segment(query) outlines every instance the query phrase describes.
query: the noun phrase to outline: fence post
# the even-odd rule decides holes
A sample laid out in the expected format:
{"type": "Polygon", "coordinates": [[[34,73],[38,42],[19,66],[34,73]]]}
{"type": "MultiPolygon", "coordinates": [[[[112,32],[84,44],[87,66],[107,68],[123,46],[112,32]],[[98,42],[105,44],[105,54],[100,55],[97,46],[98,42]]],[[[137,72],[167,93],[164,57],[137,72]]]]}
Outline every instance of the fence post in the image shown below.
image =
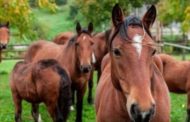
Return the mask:
{"type": "MultiPolygon", "coordinates": [[[[186,60],[186,49],[182,49],[182,60],[186,60]]],[[[184,46],[188,45],[187,44],[187,40],[185,36],[185,34],[184,32],[182,36],[183,36],[184,43],[183,41],[184,46]]]]}

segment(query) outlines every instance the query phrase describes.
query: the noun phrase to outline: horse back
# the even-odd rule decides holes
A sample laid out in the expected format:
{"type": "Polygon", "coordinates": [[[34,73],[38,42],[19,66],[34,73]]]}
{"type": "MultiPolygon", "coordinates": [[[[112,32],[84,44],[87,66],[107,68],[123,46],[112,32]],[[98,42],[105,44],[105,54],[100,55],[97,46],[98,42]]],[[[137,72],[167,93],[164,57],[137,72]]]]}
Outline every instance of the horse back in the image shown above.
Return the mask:
{"type": "Polygon", "coordinates": [[[31,62],[36,62],[43,59],[57,59],[61,52],[62,54],[62,51],[61,50],[63,46],[62,45],[58,45],[52,42],[43,41],[39,41],[37,42],[36,42],[30,46],[26,53],[25,60],[31,62]]]}
{"type": "Polygon", "coordinates": [[[53,40],[54,43],[59,44],[65,44],[70,38],[74,36],[74,33],[72,32],[65,32],[58,34],[53,40]]]}

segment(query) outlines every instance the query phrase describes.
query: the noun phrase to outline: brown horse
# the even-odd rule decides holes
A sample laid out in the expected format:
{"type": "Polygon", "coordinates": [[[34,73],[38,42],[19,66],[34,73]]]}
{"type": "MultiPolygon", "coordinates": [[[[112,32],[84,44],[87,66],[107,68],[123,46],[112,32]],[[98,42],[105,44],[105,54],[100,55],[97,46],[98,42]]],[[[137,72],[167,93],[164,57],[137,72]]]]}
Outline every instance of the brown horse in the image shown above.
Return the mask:
{"type": "MultiPolygon", "coordinates": [[[[108,47],[107,49],[109,35],[110,35],[111,30],[110,29],[108,30],[104,31],[106,32],[101,32],[96,34],[93,36],[94,42],[93,48],[94,52],[93,56],[92,58],[94,59],[93,63],[94,61],[94,66],[93,64],[94,70],[97,70],[97,83],[98,83],[101,73],[101,63],[103,58],[108,52],[108,47]]],[[[89,104],[93,103],[92,96],[93,80],[93,71],[92,73],[89,80],[88,85],[89,90],[88,95],[88,103],[91,103],[89,104]]]]}
{"type": "Polygon", "coordinates": [[[179,93],[187,93],[187,122],[190,122],[190,61],[178,61],[171,56],[170,56],[166,54],[161,54],[159,55],[162,61],[163,67],[163,75],[167,85],[170,91],[170,92],[179,93]]]}
{"type": "Polygon", "coordinates": [[[10,37],[9,32],[9,22],[5,23],[7,24],[0,24],[0,63],[2,58],[1,57],[2,50],[5,49],[9,41],[9,35],[10,37]]]}
{"type": "Polygon", "coordinates": [[[51,58],[56,59],[67,72],[71,78],[72,82],[73,97],[75,94],[75,90],[77,94],[77,113],[76,122],[81,122],[82,120],[82,110],[83,98],[86,88],[87,82],[89,78],[90,73],[92,69],[92,58],[91,60],[93,49],[93,44],[94,42],[92,37],[91,34],[93,30],[93,26],[90,22],[87,30],[81,28],[80,24],[78,22],[76,28],[77,34],[73,37],[63,45],[58,45],[52,42],[47,42],[43,41],[37,42],[31,45],[26,53],[25,61],[30,62],[36,62],[42,59],[49,59],[51,58]]]}
{"type": "Polygon", "coordinates": [[[97,122],[131,122],[129,121],[138,122],[170,122],[170,108],[169,93],[166,85],[163,79],[162,75],[154,62],[153,57],[155,53],[155,42],[152,40],[149,29],[153,23],[156,17],[156,10],[155,6],[151,6],[148,10],[141,21],[138,17],[130,16],[125,19],[122,11],[118,4],[112,9],[112,19],[114,27],[112,30],[109,42],[109,57],[106,56],[106,59],[101,63],[105,65],[102,67],[103,71],[98,84],[96,94],[95,104],[97,117],[96,116],[97,122]]]}
{"type": "Polygon", "coordinates": [[[7,24],[0,24],[0,50],[5,49],[9,41],[9,22],[5,23],[7,24]]]}
{"type": "Polygon", "coordinates": [[[23,61],[18,62],[15,66],[12,73],[10,83],[13,99],[15,107],[15,121],[17,122],[21,122],[22,102],[22,100],[26,100],[32,104],[32,115],[35,121],[36,122],[40,121],[39,110],[39,103],[41,102],[45,103],[50,114],[54,122],[66,122],[67,116],[69,112],[69,108],[71,104],[71,81],[65,70],[61,68],[61,67],[56,60],[50,59],[48,60],[42,60],[36,63],[27,63],[23,61]]]}
{"type": "Polygon", "coordinates": [[[59,34],[53,39],[53,41],[54,43],[59,44],[65,44],[70,38],[74,36],[74,33],[70,32],[63,32],[59,34]]]}

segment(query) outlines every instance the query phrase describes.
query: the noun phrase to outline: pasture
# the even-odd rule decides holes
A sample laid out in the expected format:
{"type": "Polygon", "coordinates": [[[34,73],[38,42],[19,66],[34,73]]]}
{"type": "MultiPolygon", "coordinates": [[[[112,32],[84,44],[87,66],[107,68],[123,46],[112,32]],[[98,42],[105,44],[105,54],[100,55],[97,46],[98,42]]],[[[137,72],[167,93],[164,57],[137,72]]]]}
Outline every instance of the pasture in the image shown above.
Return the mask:
{"type": "MultiPolygon", "coordinates": [[[[13,104],[10,90],[9,85],[9,75],[12,68],[16,62],[17,61],[11,60],[7,61],[3,61],[0,65],[1,68],[0,69],[1,74],[0,75],[0,121],[3,122],[10,122],[14,120],[14,108],[13,104]],[[2,69],[4,69],[4,72],[2,72],[2,69]]],[[[171,98],[171,109],[172,107],[171,116],[171,122],[184,122],[186,117],[186,96],[184,95],[171,94],[173,93],[170,94],[171,98]]],[[[83,118],[84,122],[95,122],[95,110],[93,105],[89,105],[87,102],[87,95],[85,95],[84,101],[83,106],[84,104],[84,109],[83,118]]],[[[29,103],[25,102],[23,102],[23,112],[22,114],[23,122],[33,122],[33,119],[31,115],[31,107],[29,103]]],[[[51,122],[51,120],[48,114],[44,105],[42,103],[40,106],[40,113],[44,122],[51,122]]],[[[75,111],[72,111],[70,114],[68,122],[74,122],[75,118],[75,111]]],[[[95,89],[93,89],[93,94],[95,93],[95,89]]],[[[94,81],[96,81],[96,77],[95,76],[94,81]]],[[[175,57],[179,58],[181,57],[177,56],[175,57]]],[[[93,74],[96,75],[96,74],[97,73],[93,74]]]]}
{"type": "MultiPolygon", "coordinates": [[[[14,65],[17,61],[18,60],[3,60],[0,64],[0,122],[10,122],[14,121],[14,108],[10,89],[9,84],[9,79],[10,73],[14,65]]],[[[74,29],[74,23],[71,23],[73,22],[67,20],[68,16],[68,6],[63,6],[56,14],[52,14],[36,9],[33,10],[39,21],[44,24],[44,27],[46,31],[46,35],[47,35],[46,39],[50,40],[57,34],[64,31],[73,31],[74,29]]],[[[170,116],[171,118],[171,122],[184,122],[186,117],[186,95],[181,95],[170,93],[171,103],[171,112],[170,116]]],[[[87,90],[83,101],[83,113],[82,117],[84,122],[95,122],[96,120],[95,109],[94,105],[89,105],[87,101],[87,90]]],[[[23,104],[22,118],[23,122],[33,122],[33,119],[31,113],[31,108],[30,104],[24,101],[23,100],[22,106],[23,104]]],[[[41,104],[40,107],[40,112],[43,122],[51,122],[51,119],[46,109],[45,105],[41,104]]],[[[72,111],[71,112],[69,116],[68,122],[74,122],[75,120],[76,115],[76,111],[72,111]]],[[[93,97],[94,99],[96,88],[96,71],[94,74],[95,76],[93,80],[94,82],[93,93],[93,97]]],[[[179,61],[181,57],[182,56],[177,55],[179,56],[175,56],[179,61]]],[[[15,43],[11,39],[10,43],[15,43]]],[[[190,57],[188,54],[187,59],[190,59],[190,57]]],[[[14,41],[15,37],[13,37],[14,41]]],[[[76,106],[75,109],[76,110],[76,106]]]]}

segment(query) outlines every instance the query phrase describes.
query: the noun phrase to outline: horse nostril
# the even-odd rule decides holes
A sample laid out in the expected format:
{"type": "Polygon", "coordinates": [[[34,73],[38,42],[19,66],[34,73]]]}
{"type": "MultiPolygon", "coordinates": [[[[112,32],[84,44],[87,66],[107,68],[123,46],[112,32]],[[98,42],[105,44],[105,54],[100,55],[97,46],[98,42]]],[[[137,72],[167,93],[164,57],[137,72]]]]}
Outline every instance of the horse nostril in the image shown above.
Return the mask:
{"type": "Polygon", "coordinates": [[[2,49],[6,49],[6,45],[2,45],[2,49]]]}
{"type": "Polygon", "coordinates": [[[131,113],[132,118],[134,121],[135,122],[143,121],[144,122],[149,122],[152,116],[154,115],[155,111],[155,105],[151,105],[153,106],[147,111],[142,112],[138,106],[137,104],[132,104],[130,111],[131,113]]]}
{"type": "Polygon", "coordinates": [[[88,65],[84,65],[86,66],[80,66],[80,68],[81,72],[85,73],[89,73],[92,69],[92,66],[88,65]]]}
{"type": "Polygon", "coordinates": [[[131,107],[130,111],[131,113],[132,118],[135,120],[137,120],[140,116],[140,111],[137,104],[132,104],[131,107]]]}

